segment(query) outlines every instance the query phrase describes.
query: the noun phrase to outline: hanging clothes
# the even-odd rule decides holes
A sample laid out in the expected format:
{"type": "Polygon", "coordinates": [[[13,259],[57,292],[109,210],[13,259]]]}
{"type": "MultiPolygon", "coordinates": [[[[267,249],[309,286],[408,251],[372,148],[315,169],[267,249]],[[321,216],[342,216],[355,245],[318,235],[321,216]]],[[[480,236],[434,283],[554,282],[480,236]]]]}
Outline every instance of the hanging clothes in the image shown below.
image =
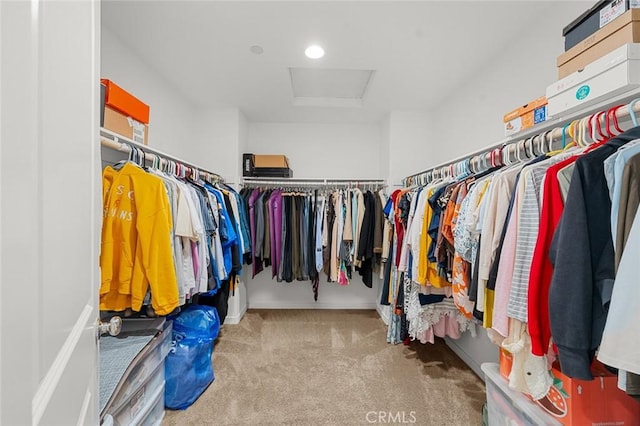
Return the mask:
{"type": "MultiPolygon", "coordinates": [[[[320,194],[317,190],[312,192],[288,192],[281,190],[245,189],[240,193],[246,204],[239,203],[244,215],[248,218],[253,276],[257,275],[265,268],[271,267],[271,274],[280,282],[311,281],[315,300],[317,300],[320,276],[319,272],[323,269],[329,282],[345,286],[352,284],[354,266],[366,287],[373,287],[373,270],[380,264],[383,250],[383,235],[385,228],[382,201],[386,203],[385,194],[352,188],[336,190],[326,194],[320,194]]],[[[242,238],[241,223],[235,232],[242,238]]]]}

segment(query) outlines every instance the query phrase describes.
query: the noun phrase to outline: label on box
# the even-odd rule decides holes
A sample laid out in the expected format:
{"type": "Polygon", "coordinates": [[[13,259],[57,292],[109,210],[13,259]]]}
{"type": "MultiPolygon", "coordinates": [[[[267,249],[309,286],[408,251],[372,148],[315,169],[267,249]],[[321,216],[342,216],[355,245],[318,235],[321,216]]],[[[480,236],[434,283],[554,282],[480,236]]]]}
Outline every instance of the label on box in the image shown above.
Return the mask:
{"type": "Polygon", "coordinates": [[[630,8],[640,8],[640,0],[630,0],[630,8]]]}
{"type": "Polygon", "coordinates": [[[145,137],[145,125],[135,120],[128,116],[129,125],[133,128],[133,138],[132,136],[133,141],[144,145],[145,137]]]}
{"type": "Polygon", "coordinates": [[[589,95],[591,90],[589,85],[584,85],[580,87],[579,87],[576,92],[576,99],[580,101],[586,99],[589,95]]]}
{"type": "Polygon", "coordinates": [[[143,408],[145,400],[145,389],[144,387],[138,391],[131,399],[130,414],[131,419],[134,419],[139,412],[143,408]]]}
{"type": "Polygon", "coordinates": [[[505,123],[504,122],[505,130],[505,136],[509,136],[522,130],[523,125],[522,124],[522,117],[518,116],[509,121],[505,123]]]}
{"type": "Polygon", "coordinates": [[[538,108],[534,110],[534,124],[537,124],[545,121],[546,119],[546,105],[543,106],[538,108]]]}
{"type": "Polygon", "coordinates": [[[613,2],[604,8],[600,12],[600,22],[599,27],[601,28],[609,23],[622,14],[626,11],[626,7],[625,0],[614,0],[613,2]]]}

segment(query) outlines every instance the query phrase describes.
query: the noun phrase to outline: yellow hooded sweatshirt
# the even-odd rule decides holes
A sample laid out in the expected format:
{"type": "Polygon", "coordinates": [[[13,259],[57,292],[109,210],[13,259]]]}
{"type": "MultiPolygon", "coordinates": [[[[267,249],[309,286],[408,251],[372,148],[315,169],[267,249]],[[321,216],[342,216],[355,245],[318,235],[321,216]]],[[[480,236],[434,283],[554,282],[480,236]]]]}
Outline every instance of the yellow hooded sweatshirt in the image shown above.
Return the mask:
{"type": "Polygon", "coordinates": [[[148,288],[151,287],[152,305],[157,315],[167,315],[179,305],[178,286],[175,272],[171,237],[172,227],[172,218],[168,197],[162,180],[146,172],[132,163],[126,163],[119,171],[107,166],[103,172],[103,217],[100,262],[101,270],[100,309],[120,311],[129,308],[139,312],[148,288]]]}

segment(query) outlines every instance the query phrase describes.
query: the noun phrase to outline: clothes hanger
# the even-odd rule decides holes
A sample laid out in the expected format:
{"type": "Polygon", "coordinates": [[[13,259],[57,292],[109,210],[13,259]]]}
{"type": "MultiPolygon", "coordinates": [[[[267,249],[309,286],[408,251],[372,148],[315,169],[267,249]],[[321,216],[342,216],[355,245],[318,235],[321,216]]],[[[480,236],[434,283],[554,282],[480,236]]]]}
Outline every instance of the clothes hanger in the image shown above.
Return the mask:
{"type": "Polygon", "coordinates": [[[585,120],[590,120],[591,116],[587,117],[585,117],[579,120],[577,126],[577,134],[578,144],[584,147],[588,145],[585,134],[585,120]]]}
{"type": "Polygon", "coordinates": [[[507,166],[511,165],[510,164],[508,156],[508,145],[504,145],[501,149],[501,155],[502,163],[506,165],[507,166]],[[506,154],[505,152],[506,150],[506,154]]]}
{"type": "Polygon", "coordinates": [[[499,166],[504,166],[502,159],[502,152],[500,148],[497,148],[493,150],[495,157],[496,165],[499,166]]]}
{"type": "Polygon", "coordinates": [[[525,152],[525,156],[529,159],[533,158],[535,155],[534,150],[532,144],[532,139],[534,138],[529,138],[525,139],[523,144],[525,152]],[[529,154],[529,150],[530,148],[531,152],[529,154]]]}
{"type": "MultiPolygon", "coordinates": [[[[562,148],[564,149],[566,146],[566,140],[567,130],[570,125],[571,124],[566,124],[568,125],[563,126],[562,131],[562,148]]],[[[551,148],[549,152],[553,151],[551,150],[551,148]]]]}
{"type": "Polygon", "coordinates": [[[531,149],[532,157],[536,157],[542,153],[540,149],[540,145],[538,141],[536,147],[536,137],[539,141],[541,137],[540,135],[534,135],[531,139],[530,145],[531,149]],[[537,147],[539,152],[535,152],[537,147]]]}
{"type": "Polygon", "coordinates": [[[582,136],[584,141],[587,146],[599,142],[595,137],[594,130],[594,118],[598,114],[592,114],[591,116],[583,120],[582,121],[582,136]]]}
{"type": "Polygon", "coordinates": [[[629,114],[632,120],[633,126],[636,127],[639,125],[638,120],[635,113],[635,106],[639,101],[640,103],[640,98],[637,98],[633,100],[628,104],[628,108],[629,114]]]}
{"type": "Polygon", "coordinates": [[[569,128],[569,134],[574,142],[579,146],[582,146],[582,142],[579,136],[579,126],[580,120],[573,120],[569,128]]]}
{"type": "MultiPolygon", "coordinates": [[[[607,113],[606,118],[606,124],[607,130],[610,134],[610,137],[614,137],[616,136],[610,127],[612,121],[613,122],[615,130],[620,134],[624,132],[622,128],[620,128],[617,115],[618,110],[626,105],[620,105],[611,108],[607,113]]],[[[633,112],[633,109],[630,109],[632,115],[633,114],[633,118],[635,118],[635,114],[633,112]]]]}
{"type": "MultiPolygon", "coordinates": [[[[579,145],[580,145],[580,141],[578,140],[576,127],[579,120],[573,120],[570,124],[568,129],[568,133],[572,140],[574,142],[579,145]]],[[[566,145],[565,147],[562,148],[566,148],[566,145]]]]}
{"type": "Polygon", "coordinates": [[[527,160],[530,158],[528,154],[529,154],[527,148],[527,139],[523,139],[525,140],[522,140],[518,143],[519,147],[522,147],[522,154],[523,160],[527,160]]]}
{"type": "Polygon", "coordinates": [[[592,139],[596,142],[603,142],[611,137],[612,137],[609,129],[607,129],[607,134],[605,135],[602,129],[601,123],[600,122],[600,118],[605,116],[607,113],[607,111],[601,111],[594,115],[594,119],[589,121],[590,126],[592,129],[590,133],[592,139]],[[596,136],[596,132],[599,137],[598,139],[596,136]]]}
{"type": "Polygon", "coordinates": [[[552,147],[553,145],[553,130],[548,130],[548,131],[544,133],[543,139],[547,141],[548,143],[548,151],[546,152],[550,152],[554,149],[552,147]]]}
{"type": "Polygon", "coordinates": [[[522,162],[521,153],[520,155],[519,143],[521,142],[516,142],[515,145],[515,150],[516,158],[518,162],[522,162]]]}

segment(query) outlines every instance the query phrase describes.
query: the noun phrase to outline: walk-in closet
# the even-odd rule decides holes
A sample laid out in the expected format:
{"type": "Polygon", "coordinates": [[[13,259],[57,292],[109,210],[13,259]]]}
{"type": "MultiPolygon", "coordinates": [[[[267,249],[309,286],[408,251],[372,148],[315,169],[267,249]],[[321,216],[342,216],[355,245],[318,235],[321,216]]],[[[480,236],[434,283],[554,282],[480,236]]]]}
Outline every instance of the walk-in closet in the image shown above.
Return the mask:
{"type": "Polygon", "coordinates": [[[345,425],[368,424],[466,425],[640,425],[639,288],[636,265],[640,249],[640,2],[631,0],[494,1],[248,1],[0,0],[0,425],[345,425]]]}

